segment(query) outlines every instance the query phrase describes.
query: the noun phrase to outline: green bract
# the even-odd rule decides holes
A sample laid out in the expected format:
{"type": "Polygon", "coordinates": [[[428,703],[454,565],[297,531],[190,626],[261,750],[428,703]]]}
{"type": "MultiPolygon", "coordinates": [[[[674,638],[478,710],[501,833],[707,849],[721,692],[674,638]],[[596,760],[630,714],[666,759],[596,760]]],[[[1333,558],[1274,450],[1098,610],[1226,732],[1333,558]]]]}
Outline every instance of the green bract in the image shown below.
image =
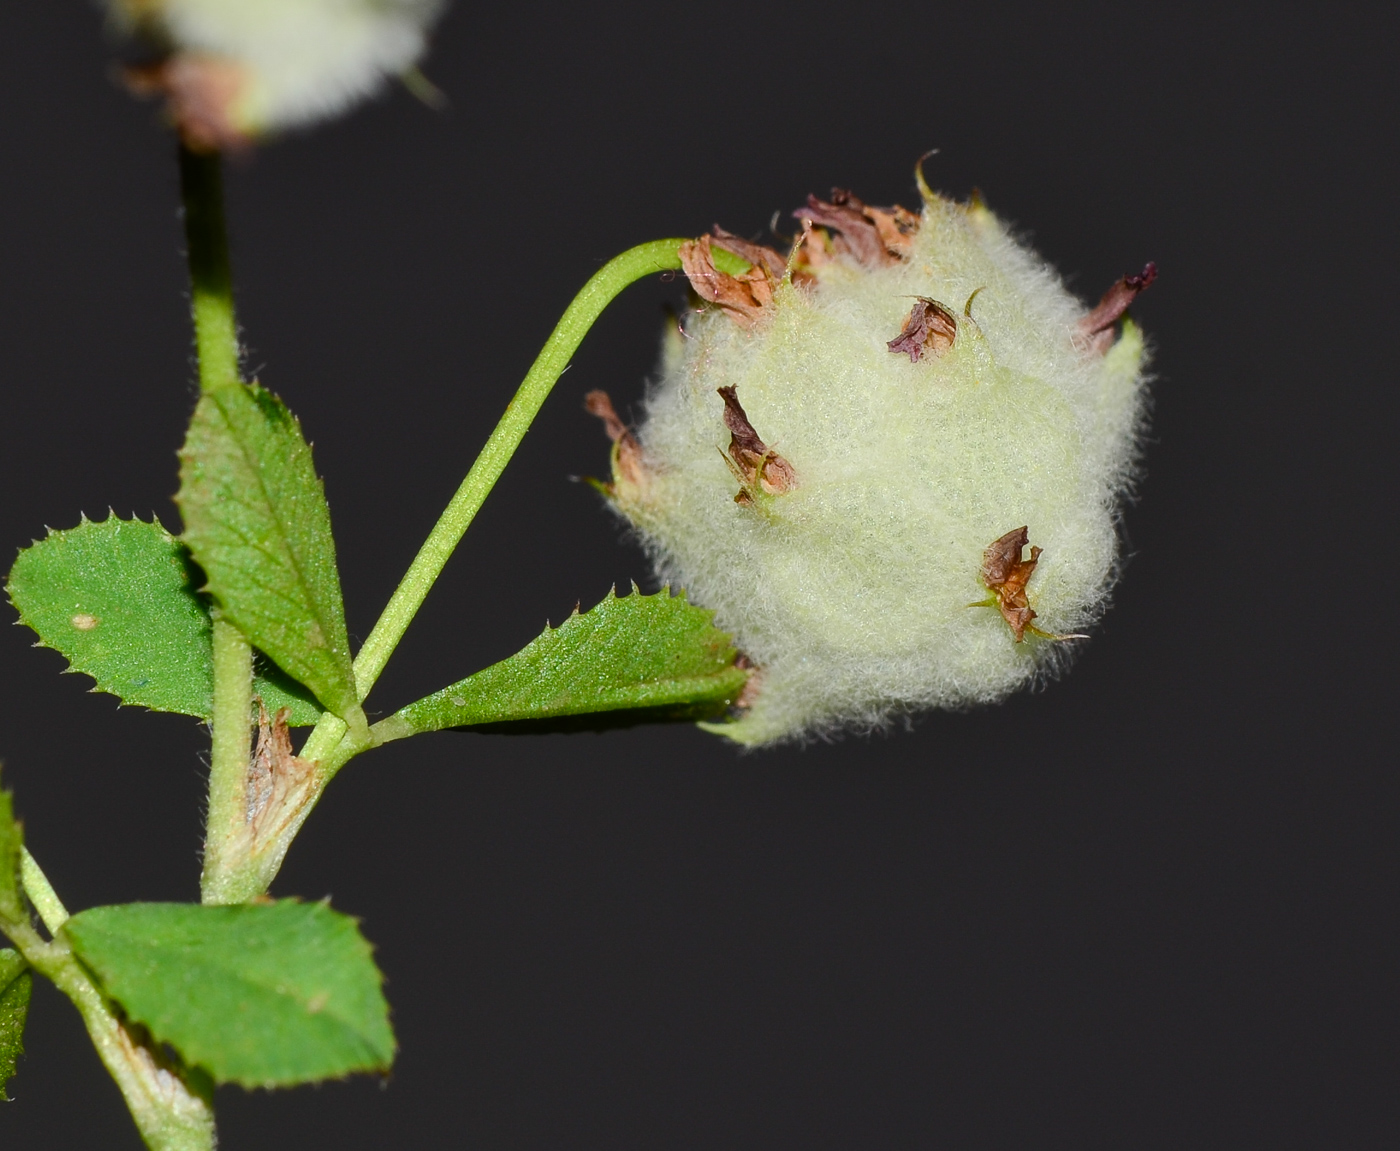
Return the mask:
{"type": "Polygon", "coordinates": [[[215,1080],[253,1087],[285,1086],[389,1068],[395,1047],[378,971],[354,920],[318,903],[283,902],[216,907],[187,904],[139,903],[92,909],[69,918],[62,929],[75,951],[129,1017],[147,1027],[157,1041],[172,1044],[187,1063],[207,1070],[215,1080]]]}

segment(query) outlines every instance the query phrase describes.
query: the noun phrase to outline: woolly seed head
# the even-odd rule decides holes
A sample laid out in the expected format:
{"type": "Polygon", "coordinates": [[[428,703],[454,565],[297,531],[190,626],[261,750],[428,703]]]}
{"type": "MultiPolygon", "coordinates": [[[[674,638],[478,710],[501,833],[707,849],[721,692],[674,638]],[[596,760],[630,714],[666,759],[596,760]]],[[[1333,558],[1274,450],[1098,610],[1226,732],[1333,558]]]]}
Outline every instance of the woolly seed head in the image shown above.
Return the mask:
{"type": "Polygon", "coordinates": [[[1101,613],[1116,569],[1115,507],[1130,480],[1143,408],[1144,339],[1122,314],[1156,269],[1118,281],[1095,309],[1088,309],[980,203],[961,204],[928,194],[921,213],[874,208],[840,190],[795,212],[805,229],[790,258],[717,230],[681,250],[697,303],[671,341],[635,434],[618,420],[600,392],[589,399],[615,441],[610,501],[640,535],[660,577],[710,609],[757,669],[737,720],[715,728],[740,743],[756,744],[880,726],[898,713],[995,701],[1049,668],[1101,613]]]}

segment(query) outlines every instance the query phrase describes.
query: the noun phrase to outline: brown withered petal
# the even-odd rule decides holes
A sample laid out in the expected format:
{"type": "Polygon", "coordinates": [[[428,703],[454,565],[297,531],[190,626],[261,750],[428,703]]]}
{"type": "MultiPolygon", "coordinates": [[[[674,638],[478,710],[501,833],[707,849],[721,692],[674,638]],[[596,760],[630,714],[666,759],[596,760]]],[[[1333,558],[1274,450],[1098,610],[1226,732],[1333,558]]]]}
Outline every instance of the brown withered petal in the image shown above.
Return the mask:
{"type": "Polygon", "coordinates": [[[1030,559],[1022,559],[1022,553],[1028,542],[1028,527],[1024,526],[1005,534],[985,549],[982,564],[982,580],[994,594],[1000,612],[1012,631],[1016,642],[1022,642],[1025,632],[1036,617],[1035,611],[1029,607],[1026,588],[1042,553],[1042,548],[1031,546],[1030,559]]]}
{"type": "Polygon", "coordinates": [[[957,322],[952,312],[937,301],[918,296],[898,336],[886,345],[892,353],[908,353],[911,362],[918,363],[925,350],[939,356],[952,347],[957,333],[957,322]]]}
{"type": "Polygon", "coordinates": [[[836,250],[849,253],[868,268],[897,262],[888,253],[873,222],[863,213],[864,204],[845,190],[837,188],[832,191],[830,203],[809,194],[806,207],[795,210],[791,215],[802,220],[811,220],[814,224],[835,230],[838,234],[832,239],[836,250]]]}
{"type": "Polygon", "coordinates": [[[757,482],[768,494],[779,494],[798,486],[795,470],[783,457],[768,447],[757,434],[738,399],[736,390],[733,386],[716,389],[726,405],[722,418],[731,435],[729,454],[744,482],[751,487],[757,482]]]}
{"type": "Polygon", "coordinates": [[[897,205],[890,209],[866,207],[865,214],[875,226],[882,242],[890,255],[906,260],[913,248],[913,240],[919,229],[920,217],[897,205]]]}
{"type": "Polygon", "coordinates": [[[715,225],[712,230],[712,244],[722,248],[746,260],[751,264],[764,266],[774,279],[781,280],[787,271],[786,261],[782,255],[772,248],[745,240],[715,225]]]}
{"type": "Polygon", "coordinates": [[[704,236],[697,240],[680,244],[679,253],[683,269],[694,291],[703,299],[718,305],[737,323],[746,328],[751,327],[760,319],[773,300],[774,278],[764,263],[757,263],[747,272],[737,277],[720,271],[714,266],[711,236],[704,236]]]}
{"type": "Polygon", "coordinates": [[[824,228],[814,227],[810,219],[804,219],[802,232],[795,244],[794,283],[809,283],[817,281],[816,271],[830,262],[833,258],[829,232],[824,228]]]}
{"type": "Polygon", "coordinates": [[[1157,276],[1156,262],[1149,262],[1140,274],[1124,276],[1110,287],[1093,310],[1078,323],[1079,336],[1089,339],[1096,350],[1105,351],[1112,342],[1111,330],[1138,295],[1153,283],[1157,276]]]}
{"type": "Polygon", "coordinates": [[[898,206],[889,209],[870,207],[845,189],[833,188],[829,203],[809,194],[806,207],[797,209],[791,214],[796,218],[836,230],[833,245],[838,252],[847,252],[867,267],[890,266],[907,257],[919,225],[919,216],[898,206]]]}
{"type": "Polygon", "coordinates": [[[618,417],[608,394],[601,390],[593,390],[585,395],[584,404],[586,411],[603,421],[606,433],[615,445],[615,459],[616,477],[630,484],[638,485],[645,481],[647,473],[643,450],[633,433],[618,417]]]}

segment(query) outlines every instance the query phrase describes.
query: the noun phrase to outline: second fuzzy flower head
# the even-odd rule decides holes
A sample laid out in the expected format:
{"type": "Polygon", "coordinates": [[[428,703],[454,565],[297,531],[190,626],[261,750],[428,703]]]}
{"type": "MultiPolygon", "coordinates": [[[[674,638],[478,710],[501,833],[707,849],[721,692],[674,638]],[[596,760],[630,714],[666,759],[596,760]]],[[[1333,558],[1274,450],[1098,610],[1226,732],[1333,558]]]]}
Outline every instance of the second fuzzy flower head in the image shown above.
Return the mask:
{"type": "Polygon", "coordinates": [[[981,202],[956,203],[927,191],[921,213],[871,207],[839,190],[794,212],[805,230],[788,256],[717,231],[683,247],[681,257],[698,305],[673,332],[635,433],[623,425],[602,392],[588,398],[615,441],[610,503],[638,531],[661,577],[710,609],[756,669],[735,720],[718,729],[750,745],[881,725],[902,712],[994,701],[1053,667],[1102,612],[1117,569],[1116,508],[1132,477],[1143,414],[1144,340],[1124,312],[1156,270],[1122,278],[1094,308],[1085,307],[981,202]]]}
{"type": "Polygon", "coordinates": [[[445,5],[445,0],[105,0],[116,23],[157,52],[154,62],[129,72],[135,87],[165,94],[170,112],[186,143],[203,151],[239,147],[269,133],[306,126],[338,115],[380,90],[388,78],[409,74],[426,49],[426,33],[445,5]]]}

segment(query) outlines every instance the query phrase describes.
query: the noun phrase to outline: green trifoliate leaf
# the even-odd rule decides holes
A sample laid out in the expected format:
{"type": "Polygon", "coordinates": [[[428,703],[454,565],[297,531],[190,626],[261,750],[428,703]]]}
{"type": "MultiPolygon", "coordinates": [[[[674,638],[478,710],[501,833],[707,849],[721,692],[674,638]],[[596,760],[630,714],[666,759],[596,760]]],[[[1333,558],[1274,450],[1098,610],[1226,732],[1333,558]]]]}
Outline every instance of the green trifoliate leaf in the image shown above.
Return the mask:
{"type": "Polygon", "coordinates": [[[212,906],[190,904],[140,903],[96,908],[71,917],[62,929],[77,954],[129,1017],[145,1026],[157,1041],[172,1045],[188,1064],[205,1069],[217,1082],[233,1082],[248,1087],[287,1086],[389,1068],[396,1048],[379,974],[355,920],[322,904],[284,900],[273,903],[212,906]]]}
{"type": "Polygon", "coordinates": [[[431,730],[522,722],[529,725],[598,713],[625,713],[637,721],[715,717],[734,701],[746,683],[747,672],[735,666],[736,653],[728,636],[711,624],[712,613],[689,605],[683,594],[675,597],[666,589],[654,595],[609,596],[586,614],[575,613],[557,629],[547,629],[519,653],[437,693],[404,708],[375,727],[375,734],[386,740],[431,730]]]}
{"type": "Polygon", "coordinates": [[[325,707],[355,725],[363,724],[351,664],[328,506],[298,421],[276,397],[255,384],[224,387],[201,397],[181,453],[181,489],[177,498],[186,527],[184,539],[207,576],[207,588],[229,620],[258,648],[295,679],[310,688],[325,707]]]}
{"type": "Polygon", "coordinates": [[[0,948],[0,1100],[9,1100],[5,1088],[15,1072],[18,1058],[23,1052],[23,1035],[32,987],[32,975],[22,957],[14,950],[0,948]]]}
{"type": "Polygon", "coordinates": [[[11,793],[0,789],[0,916],[13,922],[23,920],[27,915],[19,873],[22,842],[22,829],[14,819],[11,793]]]}
{"type": "MultiPolygon", "coordinates": [[[[57,650],[69,660],[72,670],[92,676],[98,690],[118,696],[124,703],[208,719],[212,710],[213,676],[211,626],[207,605],[195,590],[199,577],[184,546],[157,522],[123,521],[113,515],[101,522],[84,521],[75,529],[54,532],[20,553],[9,576],[7,591],[23,622],[39,634],[41,645],[57,650]]],[[[322,711],[311,694],[275,668],[255,677],[254,690],[272,713],[287,706],[292,726],[317,723],[322,711]]]]}

